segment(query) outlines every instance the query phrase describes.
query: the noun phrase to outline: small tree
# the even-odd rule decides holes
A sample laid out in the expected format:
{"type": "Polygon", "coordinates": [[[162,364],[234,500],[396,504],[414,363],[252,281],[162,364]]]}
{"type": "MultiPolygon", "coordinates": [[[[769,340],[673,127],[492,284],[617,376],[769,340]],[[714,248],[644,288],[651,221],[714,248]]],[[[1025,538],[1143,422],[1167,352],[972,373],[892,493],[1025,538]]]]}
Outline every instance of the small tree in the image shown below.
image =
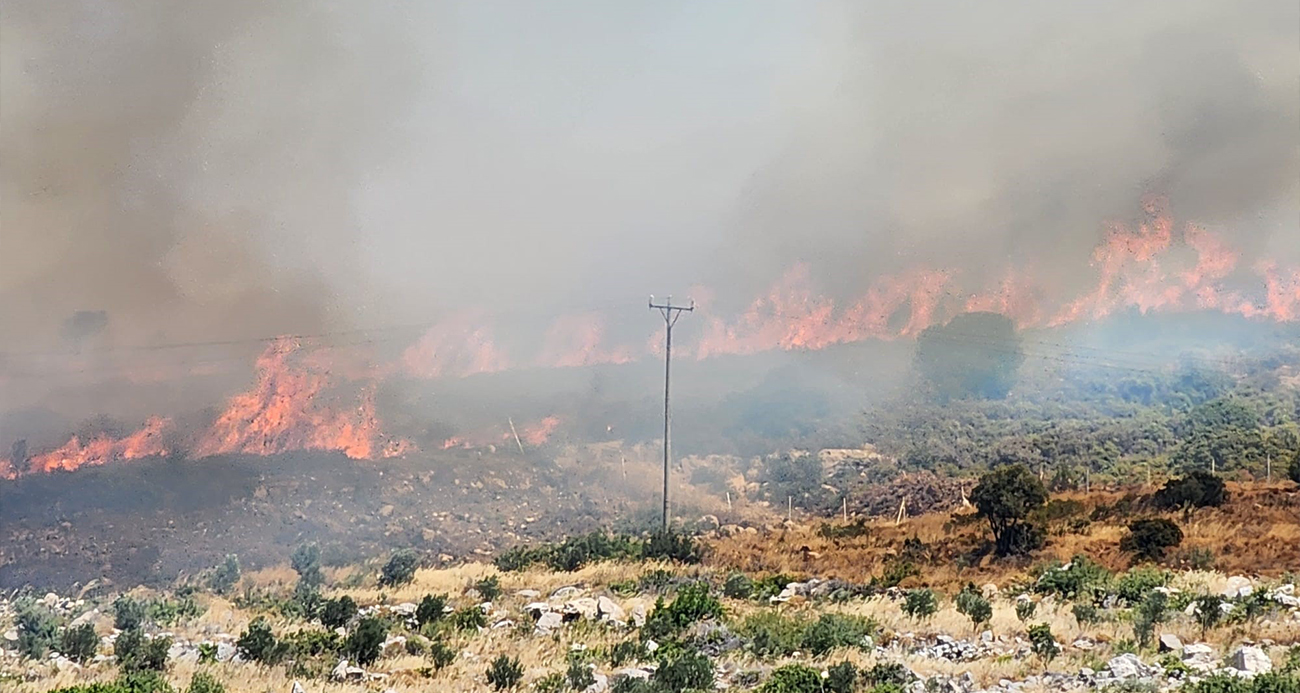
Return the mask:
{"type": "Polygon", "coordinates": [[[1040,529],[1026,522],[1030,513],[1046,503],[1048,495],[1041,482],[1024,465],[1007,465],[999,468],[982,476],[979,483],[972,491],[970,499],[977,509],[980,516],[986,519],[993,535],[997,553],[1004,556],[1027,553],[1041,546],[1043,534],[1040,529]]]}
{"type": "Polygon", "coordinates": [[[371,617],[362,619],[348,636],[344,643],[343,649],[346,656],[362,665],[368,665],[377,660],[381,652],[381,646],[387,634],[387,625],[380,619],[371,617]]]}
{"type": "Polygon", "coordinates": [[[1223,597],[1213,594],[1199,596],[1195,601],[1195,607],[1194,611],[1197,623],[1202,627],[1202,640],[1210,630],[1217,626],[1223,619],[1223,612],[1222,607],[1225,602],[1223,597]]]}
{"type": "Polygon", "coordinates": [[[1168,596],[1164,591],[1152,590],[1144,598],[1134,609],[1133,618],[1133,626],[1135,639],[1142,648],[1148,647],[1155,634],[1155,629],[1157,625],[1164,622],[1168,606],[1168,596]]]}
{"type": "Polygon", "coordinates": [[[917,620],[927,619],[938,611],[938,601],[934,592],[928,589],[922,588],[910,590],[906,593],[904,604],[902,610],[910,617],[917,620]]]}
{"type": "Polygon", "coordinates": [[[968,584],[957,596],[955,601],[957,610],[968,617],[971,621],[974,629],[978,630],[981,625],[989,622],[992,615],[992,607],[990,603],[973,584],[968,584]]]}
{"type": "Polygon", "coordinates": [[[66,628],[60,637],[59,650],[64,656],[77,662],[83,663],[93,658],[99,643],[99,639],[92,624],[87,623],[76,626],[66,628]]]}
{"type": "Polygon", "coordinates": [[[320,563],[320,550],[318,545],[314,543],[309,543],[298,546],[291,556],[291,566],[298,573],[300,586],[317,587],[323,584],[324,578],[320,563]]]}
{"type": "Polygon", "coordinates": [[[1048,624],[1044,623],[1030,626],[1028,630],[1028,636],[1031,642],[1034,652],[1047,661],[1053,660],[1060,652],[1059,646],[1052,633],[1048,624]]]}
{"type": "Polygon", "coordinates": [[[1028,623],[1026,622],[1035,615],[1037,604],[1032,599],[1026,598],[1022,598],[1017,600],[1015,607],[1015,612],[1018,619],[1023,623],[1028,623]]]}
{"type": "Polygon", "coordinates": [[[1129,534],[1122,538],[1119,545],[1121,550],[1135,554],[1136,558],[1156,561],[1163,559],[1169,549],[1180,545],[1184,535],[1179,527],[1172,521],[1162,518],[1150,518],[1133,521],[1129,526],[1129,534]]]}
{"type": "Polygon", "coordinates": [[[401,549],[394,552],[382,569],[379,581],[381,587],[395,586],[407,584],[413,581],[419,562],[419,556],[412,549],[401,549]]]}
{"type": "Polygon", "coordinates": [[[417,623],[421,626],[438,621],[444,616],[445,609],[447,602],[447,596],[440,594],[438,595],[426,594],[421,600],[416,609],[415,616],[417,623]]]}
{"type": "Polygon", "coordinates": [[[1168,480],[1162,488],[1154,494],[1153,499],[1156,506],[1166,510],[1221,506],[1226,501],[1228,496],[1222,479],[1207,471],[1195,470],[1183,477],[1168,480]]]}
{"type": "Polygon", "coordinates": [[[343,627],[358,613],[358,606],[351,597],[344,595],[337,599],[327,600],[321,609],[319,617],[322,625],[332,629],[343,627]]]}
{"type": "Polygon", "coordinates": [[[509,657],[505,655],[499,655],[491,663],[486,673],[488,682],[496,692],[515,688],[523,678],[523,669],[518,659],[509,657]]]}
{"type": "Polygon", "coordinates": [[[250,623],[236,641],[236,648],[239,654],[243,659],[267,665],[273,665],[279,662],[287,650],[287,646],[283,643],[278,642],[266,618],[260,617],[250,623]]]}
{"type": "Polygon", "coordinates": [[[215,593],[221,595],[228,594],[238,582],[241,576],[241,568],[237,556],[233,554],[228,554],[222,563],[213,568],[208,581],[210,589],[215,593]]]}

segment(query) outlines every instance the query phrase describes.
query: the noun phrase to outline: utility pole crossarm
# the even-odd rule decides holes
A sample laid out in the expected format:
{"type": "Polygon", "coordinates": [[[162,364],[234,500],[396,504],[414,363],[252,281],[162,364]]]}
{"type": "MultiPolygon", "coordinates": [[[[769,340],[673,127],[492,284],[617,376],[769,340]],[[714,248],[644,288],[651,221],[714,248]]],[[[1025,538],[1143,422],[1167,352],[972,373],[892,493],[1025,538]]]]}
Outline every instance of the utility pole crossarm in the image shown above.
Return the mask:
{"type": "Polygon", "coordinates": [[[666,329],[665,350],[664,427],[663,454],[663,493],[662,528],[665,533],[669,530],[669,480],[670,458],[670,378],[672,329],[683,312],[693,312],[695,305],[693,300],[686,306],[674,306],[670,295],[664,303],[657,303],[651,294],[648,307],[653,310],[659,310],[664,319],[666,329]]]}

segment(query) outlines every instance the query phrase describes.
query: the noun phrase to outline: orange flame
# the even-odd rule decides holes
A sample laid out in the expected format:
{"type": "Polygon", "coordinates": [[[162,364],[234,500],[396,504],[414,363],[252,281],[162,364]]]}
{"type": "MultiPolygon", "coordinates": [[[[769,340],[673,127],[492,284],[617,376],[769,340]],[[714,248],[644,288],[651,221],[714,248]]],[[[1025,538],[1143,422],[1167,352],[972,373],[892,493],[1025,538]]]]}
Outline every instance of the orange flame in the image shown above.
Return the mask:
{"type": "MultiPolygon", "coordinates": [[[[52,451],[31,457],[26,468],[28,473],[48,473],[58,470],[71,471],[86,465],[97,466],[113,461],[130,460],[154,456],[162,456],[168,453],[162,439],[162,432],[172,423],[168,418],[150,417],[142,428],[119,440],[102,434],[95,437],[86,444],[82,444],[78,436],[74,435],[62,446],[52,451]]],[[[18,474],[9,460],[0,460],[0,477],[12,479],[18,474]]]]}
{"type": "Polygon", "coordinates": [[[429,379],[447,376],[463,377],[479,373],[489,373],[505,370],[509,363],[504,354],[496,346],[489,332],[484,327],[475,327],[468,318],[459,317],[430,327],[418,341],[403,352],[402,361],[406,372],[416,377],[429,379]]]}
{"type": "MultiPolygon", "coordinates": [[[[308,369],[301,363],[291,363],[291,358],[300,347],[297,343],[283,339],[272,343],[257,361],[257,381],[254,388],[231,399],[226,410],[203,436],[193,450],[195,457],[235,453],[266,455],[293,450],[337,450],[354,459],[370,459],[374,457],[381,437],[372,391],[364,390],[358,403],[349,410],[335,411],[318,402],[328,383],[326,374],[308,369]]],[[[391,449],[386,443],[378,447],[383,450],[410,449],[407,442],[391,449]]]]}
{"type": "Polygon", "coordinates": [[[538,366],[564,368],[608,364],[623,364],[634,360],[632,349],[627,346],[608,348],[603,346],[605,329],[603,319],[596,313],[581,314],[562,316],[553,322],[545,337],[541,355],[537,360],[538,366]]]}

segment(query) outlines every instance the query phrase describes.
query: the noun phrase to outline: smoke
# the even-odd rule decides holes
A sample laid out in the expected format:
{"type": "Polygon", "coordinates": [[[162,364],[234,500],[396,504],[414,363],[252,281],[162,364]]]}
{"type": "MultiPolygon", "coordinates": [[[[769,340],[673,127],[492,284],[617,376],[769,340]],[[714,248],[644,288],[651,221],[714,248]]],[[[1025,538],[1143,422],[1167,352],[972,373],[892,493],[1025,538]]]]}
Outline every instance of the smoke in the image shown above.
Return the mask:
{"type": "Polygon", "coordinates": [[[0,50],[0,213],[7,266],[0,274],[0,349],[61,349],[60,327],[76,311],[106,311],[109,345],[214,340],[425,321],[468,307],[506,317],[498,328],[539,340],[552,316],[595,309],[626,311],[639,341],[648,331],[642,297],[705,283],[717,290],[720,307],[741,305],[797,260],[806,261],[820,284],[849,294],[882,273],[922,263],[996,277],[1006,266],[1034,266],[1067,283],[1083,275],[1106,220],[1136,217],[1144,193],[1167,194],[1173,214],[1220,229],[1253,256],[1300,258],[1295,221],[1300,214],[1300,47],[1294,2],[916,3],[546,3],[494,2],[355,4],[205,0],[190,3],[5,0],[0,50]]]}

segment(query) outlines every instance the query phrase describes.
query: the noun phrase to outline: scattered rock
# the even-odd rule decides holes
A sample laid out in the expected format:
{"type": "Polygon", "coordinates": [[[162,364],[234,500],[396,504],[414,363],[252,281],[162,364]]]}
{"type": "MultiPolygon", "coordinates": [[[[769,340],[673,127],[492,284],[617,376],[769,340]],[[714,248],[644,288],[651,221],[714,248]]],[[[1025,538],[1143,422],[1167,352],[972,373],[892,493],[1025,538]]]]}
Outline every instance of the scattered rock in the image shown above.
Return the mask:
{"type": "Polygon", "coordinates": [[[1147,677],[1155,673],[1153,669],[1144,664],[1136,654],[1127,653],[1111,658],[1107,664],[1107,668],[1113,677],[1122,680],[1147,677]]]}
{"type": "Polygon", "coordinates": [[[1227,582],[1221,593],[1223,597],[1230,599],[1244,597],[1248,596],[1253,593],[1253,586],[1251,580],[1243,576],[1233,576],[1228,578],[1227,582]]]}
{"type": "Polygon", "coordinates": [[[582,618],[588,620],[594,620],[598,617],[599,609],[597,600],[587,597],[583,597],[567,601],[562,610],[566,616],[582,618]]]}
{"type": "Polygon", "coordinates": [[[1179,638],[1173,633],[1164,633],[1159,638],[1159,652],[1179,652],[1183,650],[1183,644],[1179,638]]]}
{"type": "Polygon", "coordinates": [[[536,631],[541,634],[549,634],[563,625],[563,616],[558,612],[550,611],[541,614],[536,623],[536,631]]]}
{"type": "Polygon", "coordinates": [[[1231,655],[1228,661],[1229,666],[1248,676],[1269,672],[1272,668],[1271,660],[1261,648],[1253,646],[1242,646],[1231,655]]]}
{"type": "Polygon", "coordinates": [[[301,684],[301,683],[295,680],[292,684],[290,691],[290,693],[305,693],[305,690],[301,684]]]}
{"type": "Polygon", "coordinates": [[[612,621],[620,623],[625,623],[627,618],[626,613],[623,608],[607,596],[600,596],[597,600],[597,609],[600,620],[607,621],[612,621]]]}

